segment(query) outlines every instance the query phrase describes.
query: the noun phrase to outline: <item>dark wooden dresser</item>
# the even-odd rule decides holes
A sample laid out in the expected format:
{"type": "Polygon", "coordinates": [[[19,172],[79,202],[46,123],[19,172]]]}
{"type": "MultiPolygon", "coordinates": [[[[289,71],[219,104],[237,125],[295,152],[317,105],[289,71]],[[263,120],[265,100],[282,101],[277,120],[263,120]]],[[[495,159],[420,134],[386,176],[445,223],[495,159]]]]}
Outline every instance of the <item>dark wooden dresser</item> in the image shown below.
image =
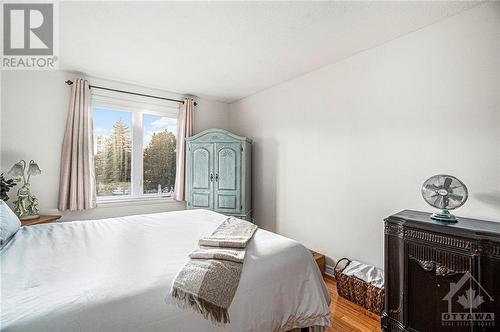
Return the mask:
{"type": "Polygon", "coordinates": [[[459,218],[457,223],[447,224],[430,219],[430,213],[406,210],[385,219],[385,309],[382,315],[382,328],[386,331],[500,331],[500,223],[464,218],[459,218]]]}

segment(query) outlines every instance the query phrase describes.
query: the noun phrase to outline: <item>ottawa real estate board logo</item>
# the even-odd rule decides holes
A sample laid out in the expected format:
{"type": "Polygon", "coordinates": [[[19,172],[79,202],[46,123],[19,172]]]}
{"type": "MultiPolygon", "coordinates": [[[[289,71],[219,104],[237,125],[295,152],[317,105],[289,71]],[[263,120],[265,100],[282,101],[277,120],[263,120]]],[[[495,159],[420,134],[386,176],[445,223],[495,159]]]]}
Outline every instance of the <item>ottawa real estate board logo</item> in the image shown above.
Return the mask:
{"type": "Polygon", "coordinates": [[[33,3],[16,2],[14,3],[3,2],[2,7],[2,16],[3,20],[2,29],[2,38],[3,36],[1,67],[2,70],[38,70],[57,69],[58,51],[57,44],[58,40],[57,36],[56,3],[39,2],[33,3]]]}
{"type": "Polygon", "coordinates": [[[448,303],[448,310],[441,313],[442,323],[443,327],[457,328],[462,327],[473,327],[486,328],[487,330],[496,329],[495,324],[495,316],[494,312],[483,311],[480,305],[494,301],[493,297],[482,286],[468,271],[455,283],[450,283],[450,290],[442,300],[448,303]]]}

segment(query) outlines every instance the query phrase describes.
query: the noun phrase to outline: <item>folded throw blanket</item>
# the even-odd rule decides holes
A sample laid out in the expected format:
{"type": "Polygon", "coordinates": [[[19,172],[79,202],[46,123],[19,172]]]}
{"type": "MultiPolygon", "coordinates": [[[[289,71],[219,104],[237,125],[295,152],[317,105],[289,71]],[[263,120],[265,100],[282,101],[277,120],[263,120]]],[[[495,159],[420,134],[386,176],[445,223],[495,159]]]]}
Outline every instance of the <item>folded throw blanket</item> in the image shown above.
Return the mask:
{"type": "Polygon", "coordinates": [[[170,294],[177,305],[183,308],[190,308],[202,314],[205,319],[210,319],[213,323],[223,325],[230,322],[228,311],[237,289],[242,271],[246,245],[257,229],[256,225],[240,219],[230,217],[223,222],[209,237],[205,237],[199,241],[201,247],[190,254],[190,258],[175,278],[170,294]],[[211,246],[209,248],[203,246],[211,246]]]}

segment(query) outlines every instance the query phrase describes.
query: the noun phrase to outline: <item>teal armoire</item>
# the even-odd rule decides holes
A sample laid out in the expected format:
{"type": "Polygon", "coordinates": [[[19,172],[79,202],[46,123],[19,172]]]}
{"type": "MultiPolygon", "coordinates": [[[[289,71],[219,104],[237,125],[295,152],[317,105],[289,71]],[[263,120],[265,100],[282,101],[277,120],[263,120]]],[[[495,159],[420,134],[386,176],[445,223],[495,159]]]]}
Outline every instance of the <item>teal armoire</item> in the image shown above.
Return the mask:
{"type": "Polygon", "coordinates": [[[187,145],[187,158],[186,197],[188,209],[209,209],[223,214],[235,216],[251,221],[251,155],[252,141],[248,138],[239,136],[222,129],[209,129],[186,139],[187,145]]]}

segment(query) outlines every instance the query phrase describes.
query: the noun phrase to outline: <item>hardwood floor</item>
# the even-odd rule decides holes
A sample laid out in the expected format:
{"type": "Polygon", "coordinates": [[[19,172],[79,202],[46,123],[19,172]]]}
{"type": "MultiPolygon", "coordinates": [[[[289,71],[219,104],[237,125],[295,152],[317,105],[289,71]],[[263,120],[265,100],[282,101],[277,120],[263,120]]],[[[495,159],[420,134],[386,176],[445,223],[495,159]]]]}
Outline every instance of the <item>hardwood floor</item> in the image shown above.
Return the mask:
{"type": "Polygon", "coordinates": [[[380,322],[380,317],[357,305],[339,296],[338,296],[335,282],[328,278],[324,278],[331,295],[332,301],[330,305],[330,309],[333,317],[332,327],[326,330],[327,332],[348,331],[381,331],[380,322]]]}

